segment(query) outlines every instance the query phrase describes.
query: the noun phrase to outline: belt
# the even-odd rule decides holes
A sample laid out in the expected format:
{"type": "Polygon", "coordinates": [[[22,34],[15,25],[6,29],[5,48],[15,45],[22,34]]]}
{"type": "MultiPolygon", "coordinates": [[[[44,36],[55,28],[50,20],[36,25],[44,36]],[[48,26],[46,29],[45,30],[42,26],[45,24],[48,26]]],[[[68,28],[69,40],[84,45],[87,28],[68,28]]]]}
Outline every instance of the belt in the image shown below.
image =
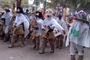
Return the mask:
{"type": "Polygon", "coordinates": [[[34,27],[35,31],[36,30],[40,29],[38,27],[34,27]]]}
{"type": "Polygon", "coordinates": [[[49,29],[48,33],[49,32],[51,32],[55,29],[49,29]]]}
{"type": "Polygon", "coordinates": [[[7,27],[7,25],[4,26],[7,27]]]}

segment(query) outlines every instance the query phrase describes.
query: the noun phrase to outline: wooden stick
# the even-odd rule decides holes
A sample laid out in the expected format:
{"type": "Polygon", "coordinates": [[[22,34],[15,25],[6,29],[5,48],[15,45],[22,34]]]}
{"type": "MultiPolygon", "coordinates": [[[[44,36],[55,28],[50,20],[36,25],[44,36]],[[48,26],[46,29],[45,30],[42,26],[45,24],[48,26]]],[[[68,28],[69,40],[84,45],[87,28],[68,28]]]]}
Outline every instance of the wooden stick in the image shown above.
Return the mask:
{"type": "Polygon", "coordinates": [[[76,9],[78,9],[80,6],[80,4],[78,4],[76,9]]]}
{"type": "Polygon", "coordinates": [[[66,24],[66,13],[67,9],[65,9],[63,15],[63,19],[65,22],[66,24]]]}

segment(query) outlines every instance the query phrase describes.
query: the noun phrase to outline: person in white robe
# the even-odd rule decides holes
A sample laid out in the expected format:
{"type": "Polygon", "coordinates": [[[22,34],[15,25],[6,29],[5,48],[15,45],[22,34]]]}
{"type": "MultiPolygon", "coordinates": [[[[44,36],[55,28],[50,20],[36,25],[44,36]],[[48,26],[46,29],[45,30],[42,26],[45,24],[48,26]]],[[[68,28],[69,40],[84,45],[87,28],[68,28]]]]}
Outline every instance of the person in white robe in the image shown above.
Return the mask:
{"type": "MultiPolygon", "coordinates": [[[[34,37],[33,41],[34,45],[33,49],[36,49],[36,51],[39,50],[40,42],[40,38],[42,34],[42,26],[43,22],[42,17],[43,17],[41,12],[37,11],[36,12],[36,19],[34,21],[36,21],[36,25],[33,26],[34,30],[32,34],[30,34],[34,37]]],[[[32,23],[33,19],[31,22],[31,27],[33,23],[33,22],[32,23]]]]}
{"type": "Polygon", "coordinates": [[[43,40],[42,44],[42,48],[40,52],[40,54],[44,54],[45,53],[45,49],[47,41],[47,37],[49,40],[50,45],[51,49],[51,52],[49,53],[54,53],[54,38],[53,40],[54,36],[54,32],[53,31],[55,27],[60,30],[63,35],[65,31],[64,30],[61,26],[62,25],[59,25],[57,21],[54,19],[52,15],[53,15],[53,13],[52,9],[47,9],[46,12],[46,18],[43,23],[42,28],[44,32],[43,35],[42,33],[43,40]],[[47,32],[46,34],[45,32],[46,30],[47,32]]]}
{"type": "Polygon", "coordinates": [[[56,48],[58,48],[62,49],[63,43],[63,39],[64,41],[66,37],[68,32],[68,28],[66,20],[67,20],[66,17],[66,10],[68,9],[65,9],[63,13],[63,17],[62,15],[57,16],[60,18],[56,19],[56,20],[64,29],[66,33],[66,35],[62,35],[58,29],[56,29],[54,30],[58,33],[54,34],[56,35],[56,48]]]}
{"type": "Polygon", "coordinates": [[[4,29],[3,29],[5,34],[5,38],[4,42],[6,42],[10,40],[10,36],[9,31],[10,31],[11,23],[12,14],[11,14],[9,9],[6,9],[6,14],[5,14],[1,17],[5,19],[4,23],[5,21],[5,24],[4,29]]]}
{"type": "MultiPolygon", "coordinates": [[[[13,28],[18,28],[16,27],[23,26],[24,26],[23,30],[26,32],[23,34],[24,33],[18,34],[20,39],[22,43],[22,45],[20,46],[24,47],[25,46],[24,42],[24,38],[26,38],[29,33],[29,22],[28,21],[23,14],[23,9],[21,7],[17,7],[17,15],[15,21],[13,25],[13,28]],[[22,25],[22,24],[23,24],[24,25],[22,25]]],[[[13,35],[11,42],[11,46],[10,44],[9,48],[13,48],[14,46],[15,40],[17,36],[17,34],[13,34],[13,35]]]]}
{"type": "MultiPolygon", "coordinates": [[[[58,48],[62,49],[63,45],[63,40],[64,36],[61,34],[59,30],[55,31],[58,32],[56,38],[55,37],[56,41],[55,39],[56,44],[56,48],[58,48]]],[[[57,16],[60,18],[56,19],[57,22],[63,27],[64,22],[63,24],[62,20],[62,15],[57,16]]],[[[64,24],[64,26],[65,26],[65,25],[64,24]]]]}
{"type": "Polygon", "coordinates": [[[88,47],[90,47],[90,37],[88,36],[90,36],[89,32],[89,28],[87,20],[87,14],[83,11],[79,11],[76,16],[75,19],[76,20],[70,28],[70,29],[67,36],[66,45],[67,47],[69,44],[69,40],[70,42],[70,48],[71,60],[76,60],[75,55],[76,57],[76,51],[78,51],[78,60],[83,60],[84,53],[82,51],[84,50],[83,46],[86,47],[90,48],[88,47]]]}

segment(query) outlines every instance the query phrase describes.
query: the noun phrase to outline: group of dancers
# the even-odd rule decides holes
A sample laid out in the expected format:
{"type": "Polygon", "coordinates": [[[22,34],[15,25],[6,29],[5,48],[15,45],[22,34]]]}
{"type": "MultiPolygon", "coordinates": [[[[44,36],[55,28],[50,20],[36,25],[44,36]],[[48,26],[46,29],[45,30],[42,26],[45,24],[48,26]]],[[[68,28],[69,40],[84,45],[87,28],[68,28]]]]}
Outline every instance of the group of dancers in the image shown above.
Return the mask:
{"type": "Polygon", "coordinates": [[[41,49],[39,53],[40,54],[44,54],[45,52],[45,48],[47,47],[47,43],[51,44],[50,45],[51,50],[50,53],[54,53],[55,52],[55,48],[59,48],[62,49],[64,45],[63,43],[65,42],[65,46],[69,46],[70,43],[70,48],[71,60],[76,60],[76,52],[78,52],[78,60],[83,60],[84,53],[83,50],[84,52],[84,47],[88,47],[89,48],[90,46],[89,41],[90,43],[89,38],[90,40],[89,35],[90,35],[89,32],[89,25],[90,27],[89,18],[90,18],[87,13],[82,10],[74,14],[73,15],[69,13],[68,15],[67,10],[68,9],[63,9],[63,12],[57,15],[57,13],[56,13],[51,9],[47,9],[44,13],[38,10],[33,12],[29,12],[29,10],[26,10],[26,12],[23,11],[22,7],[17,7],[17,10],[14,10],[12,14],[11,14],[9,9],[4,10],[6,11],[5,14],[3,12],[2,15],[0,17],[0,34],[1,40],[3,40],[5,42],[10,41],[10,45],[9,48],[14,48],[16,41],[17,43],[17,39],[18,37],[21,42],[21,47],[24,47],[25,45],[24,41],[26,40],[24,39],[28,39],[30,40],[30,44],[33,44],[34,45],[33,50],[34,48],[37,52],[40,48],[40,43],[42,43],[41,45],[41,49]]]}

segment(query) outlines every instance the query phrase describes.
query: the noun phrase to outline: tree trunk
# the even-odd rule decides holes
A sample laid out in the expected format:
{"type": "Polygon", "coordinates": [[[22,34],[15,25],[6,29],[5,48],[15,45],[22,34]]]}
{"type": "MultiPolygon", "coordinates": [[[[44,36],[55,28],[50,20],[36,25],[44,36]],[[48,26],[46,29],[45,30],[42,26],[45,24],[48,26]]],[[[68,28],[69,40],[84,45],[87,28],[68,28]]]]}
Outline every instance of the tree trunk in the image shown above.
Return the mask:
{"type": "Polygon", "coordinates": [[[20,7],[21,5],[21,1],[23,0],[16,0],[17,2],[17,7],[20,7]]]}
{"type": "Polygon", "coordinates": [[[15,10],[15,4],[13,2],[13,10],[15,10]]]}
{"type": "Polygon", "coordinates": [[[44,2],[44,13],[46,9],[46,0],[44,2]]]}
{"type": "Polygon", "coordinates": [[[32,12],[36,11],[35,10],[35,7],[32,7],[32,12]]]}

